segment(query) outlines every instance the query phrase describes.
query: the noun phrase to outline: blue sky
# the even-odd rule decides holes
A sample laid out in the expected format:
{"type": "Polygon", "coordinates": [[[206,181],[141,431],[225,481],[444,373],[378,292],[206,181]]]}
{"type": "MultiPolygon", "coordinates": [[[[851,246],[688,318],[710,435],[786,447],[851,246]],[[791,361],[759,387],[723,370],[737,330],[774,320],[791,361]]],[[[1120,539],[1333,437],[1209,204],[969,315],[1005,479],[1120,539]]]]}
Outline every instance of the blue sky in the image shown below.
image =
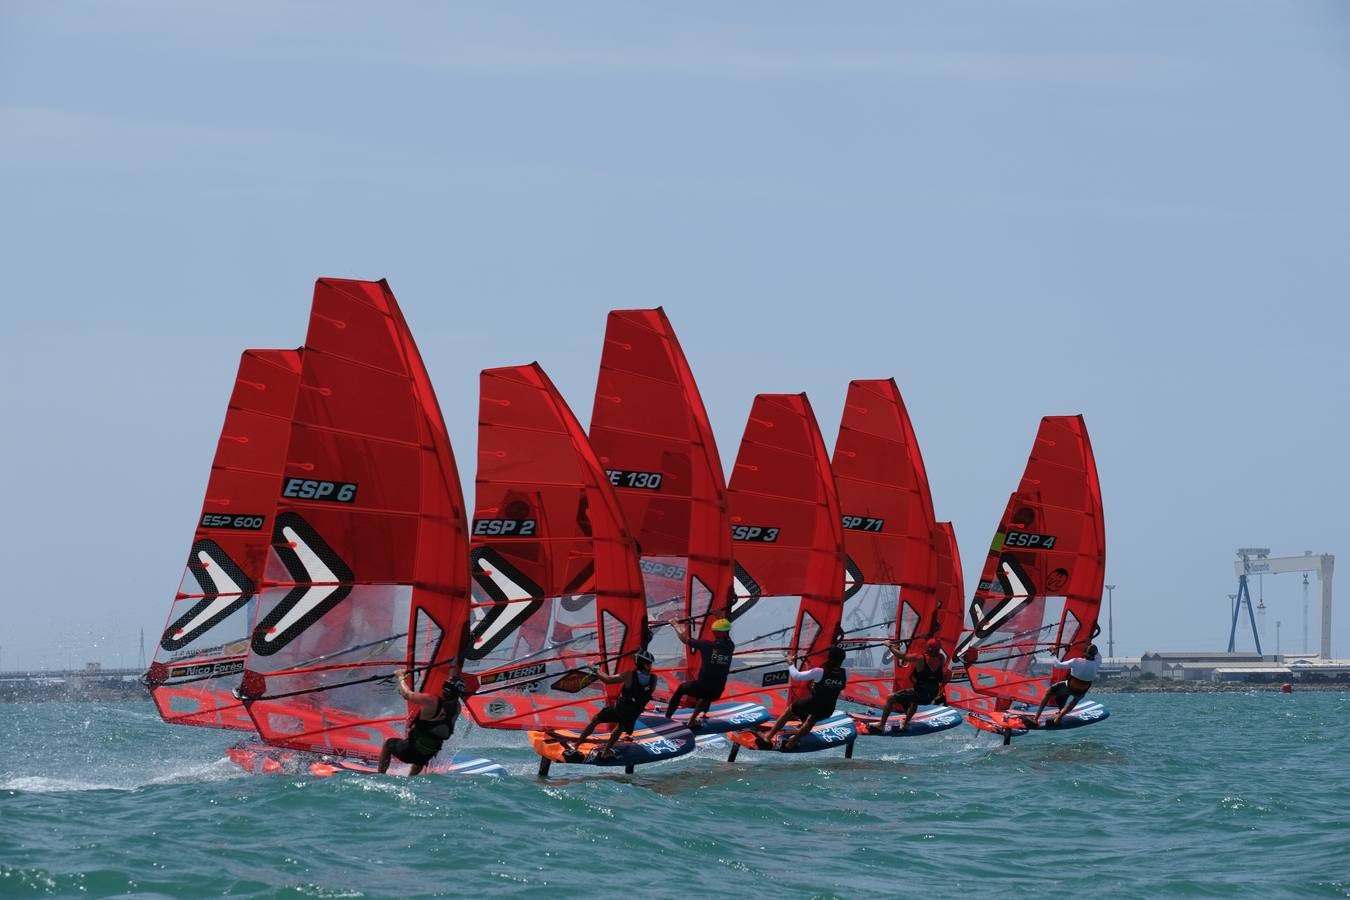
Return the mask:
{"type": "MultiPolygon", "coordinates": [[[[1346,296],[1350,210],[1350,11],[1338,2],[858,3],[843,8],[781,3],[435,5],[16,2],[0,5],[0,251],[5,317],[0,329],[2,668],[94,660],[135,663],[137,629],[157,636],[183,565],[240,348],[300,344],[314,277],[390,278],[427,359],[461,462],[472,462],[478,369],[538,358],[586,420],[607,309],[663,304],[682,335],[729,464],[754,392],[807,390],[830,439],[850,377],[897,377],[927,459],[939,516],[954,520],[970,583],[1043,414],[1083,412],[1095,441],[1105,498],[1118,653],[1220,646],[1236,546],[1339,553],[1350,566],[1346,296]]],[[[1301,646],[1300,580],[1288,575],[1266,581],[1268,643],[1280,618],[1285,652],[1301,646]]],[[[1350,656],[1350,608],[1341,601],[1333,649],[1350,656]]]]}

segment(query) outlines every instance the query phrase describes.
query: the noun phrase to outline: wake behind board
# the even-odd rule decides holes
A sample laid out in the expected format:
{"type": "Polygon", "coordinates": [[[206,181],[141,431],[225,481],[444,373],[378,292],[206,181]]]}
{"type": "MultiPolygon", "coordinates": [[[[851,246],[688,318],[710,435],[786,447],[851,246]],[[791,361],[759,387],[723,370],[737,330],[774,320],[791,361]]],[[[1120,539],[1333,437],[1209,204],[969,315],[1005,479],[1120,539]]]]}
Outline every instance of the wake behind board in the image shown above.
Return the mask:
{"type": "MultiPolygon", "coordinates": [[[[698,725],[690,730],[697,735],[712,735],[752,728],[773,720],[771,713],[762,705],[738,701],[721,701],[711,705],[706,716],[700,716],[698,725]]],[[[673,717],[675,721],[688,727],[688,722],[693,709],[691,707],[678,710],[673,717]]]]}
{"type": "MultiPolygon", "coordinates": [[[[789,723],[776,735],[771,749],[778,752],[799,753],[811,753],[846,745],[851,756],[852,745],[859,733],[851,715],[841,712],[837,712],[815,724],[809,733],[803,735],[795,747],[787,748],[787,743],[797,732],[801,723],[789,723]]],[[[754,750],[762,749],[756,740],[767,735],[771,728],[771,724],[764,724],[755,729],[728,733],[727,737],[734,742],[729,760],[733,760],[741,747],[754,750]]]]}
{"type": "Polygon", "coordinates": [[[583,743],[577,744],[576,740],[580,732],[573,730],[535,731],[527,732],[532,745],[541,758],[540,775],[548,774],[549,763],[557,762],[610,767],[621,766],[628,770],[638,765],[674,758],[690,753],[695,749],[695,737],[689,729],[670,719],[653,715],[640,716],[632,735],[620,738],[613,746],[614,757],[602,758],[600,753],[609,736],[609,732],[594,734],[583,743]],[[580,759],[570,762],[565,756],[570,745],[582,755],[580,759]]]}
{"type": "Polygon", "coordinates": [[[867,714],[852,714],[860,736],[894,737],[911,737],[937,733],[960,725],[964,717],[958,710],[942,705],[921,705],[904,730],[900,730],[900,726],[904,719],[903,713],[894,713],[888,718],[886,731],[882,734],[874,735],[868,729],[869,725],[879,724],[881,717],[867,714]]]}
{"type": "MultiPolygon", "coordinates": [[[[340,773],[377,774],[377,765],[366,760],[279,748],[256,742],[246,741],[228,748],[225,753],[239,767],[253,774],[309,775],[326,777],[340,773]]],[[[439,756],[426,766],[421,775],[475,775],[504,776],[508,774],[505,768],[496,763],[468,752],[457,752],[447,757],[439,756]]],[[[407,776],[410,766],[394,758],[387,774],[407,776]]]]}

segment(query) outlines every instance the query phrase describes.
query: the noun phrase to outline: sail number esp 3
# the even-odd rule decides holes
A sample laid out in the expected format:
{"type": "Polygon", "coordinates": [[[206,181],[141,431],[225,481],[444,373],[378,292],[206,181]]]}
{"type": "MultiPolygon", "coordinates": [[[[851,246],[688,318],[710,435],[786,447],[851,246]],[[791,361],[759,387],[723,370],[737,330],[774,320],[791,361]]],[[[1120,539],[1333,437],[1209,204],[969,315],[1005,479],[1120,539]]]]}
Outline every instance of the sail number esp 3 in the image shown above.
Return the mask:
{"type": "Polygon", "coordinates": [[[285,478],[283,484],[282,497],[287,498],[343,503],[354,503],[358,484],[324,480],[295,478],[285,478]]]}
{"type": "Polygon", "coordinates": [[[615,487],[619,487],[652,490],[659,490],[662,482],[662,473],[613,469],[607,469],[606,473],[611,485],[615,487]]]}
{"type": "Polygon", "coordinates": [[[862,516],[844,515],[842,518],[842,526],[846,529],[876,532],[882,532],[884,525],[884,519],[862,516]]]}
{"type": "Polygon", "coordinates": [[[733,541],[776,542],[780,532],[779,528],[775,527],[752,525],[733,525],[732,530],[732,537],[733,541]]]}

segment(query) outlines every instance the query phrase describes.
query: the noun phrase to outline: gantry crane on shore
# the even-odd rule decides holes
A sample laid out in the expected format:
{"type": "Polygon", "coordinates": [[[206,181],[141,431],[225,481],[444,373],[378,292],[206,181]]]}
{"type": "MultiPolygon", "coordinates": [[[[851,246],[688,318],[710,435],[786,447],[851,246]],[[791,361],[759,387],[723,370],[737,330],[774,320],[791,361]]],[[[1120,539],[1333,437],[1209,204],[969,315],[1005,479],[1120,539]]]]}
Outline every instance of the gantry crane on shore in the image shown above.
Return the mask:
{"type": "MultiPolygon", "coordinates": [[[[1254,575],[1316,572],[1321,589],[1321,637],[1319,654],[1323,659],[1331,658],[1332,580],[1334,565],[1334,554],[1314,554],[1307,550],[1302,556],[1270,557],[1270,548],[1241,548],[1236,551],[1239,558],[1234,564],[1238,582],[1238,591],[1233,605],[1228,652],[1234,651],[1240,613],[1245,604],[1252,630],[1257,652],[1261,653],[1260,638],[1248,588],[1248,577],[1254,575]]],[[[1306,573],[1303,581],[1307,585],[1306,573]]]]}

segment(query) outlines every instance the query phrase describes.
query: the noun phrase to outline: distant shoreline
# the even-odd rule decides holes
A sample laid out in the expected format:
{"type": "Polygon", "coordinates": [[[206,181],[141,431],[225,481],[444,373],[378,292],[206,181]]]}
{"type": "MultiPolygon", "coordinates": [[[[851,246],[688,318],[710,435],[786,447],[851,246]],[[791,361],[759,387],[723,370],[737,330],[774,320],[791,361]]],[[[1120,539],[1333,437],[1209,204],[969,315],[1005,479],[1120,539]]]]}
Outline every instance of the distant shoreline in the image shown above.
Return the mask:
{"type": "MultiPolygon", "coordinates": [[[[1254,691],[1277,692],[1281,691],[1281,683],[1275,682],[1256,683],[1244,682],[1179,681],[1167,679],[1146,680],[1136,679],[1113,679],[1094,683],[1092,693],[1128,693],[1151,694],[1196,693],[1246,693],[1254,691]]],[[[1297,682],[1292,682],[1294,693],[1311,692],[1350,692],[1350,684],[1342,682],[1297,682]]]]}

